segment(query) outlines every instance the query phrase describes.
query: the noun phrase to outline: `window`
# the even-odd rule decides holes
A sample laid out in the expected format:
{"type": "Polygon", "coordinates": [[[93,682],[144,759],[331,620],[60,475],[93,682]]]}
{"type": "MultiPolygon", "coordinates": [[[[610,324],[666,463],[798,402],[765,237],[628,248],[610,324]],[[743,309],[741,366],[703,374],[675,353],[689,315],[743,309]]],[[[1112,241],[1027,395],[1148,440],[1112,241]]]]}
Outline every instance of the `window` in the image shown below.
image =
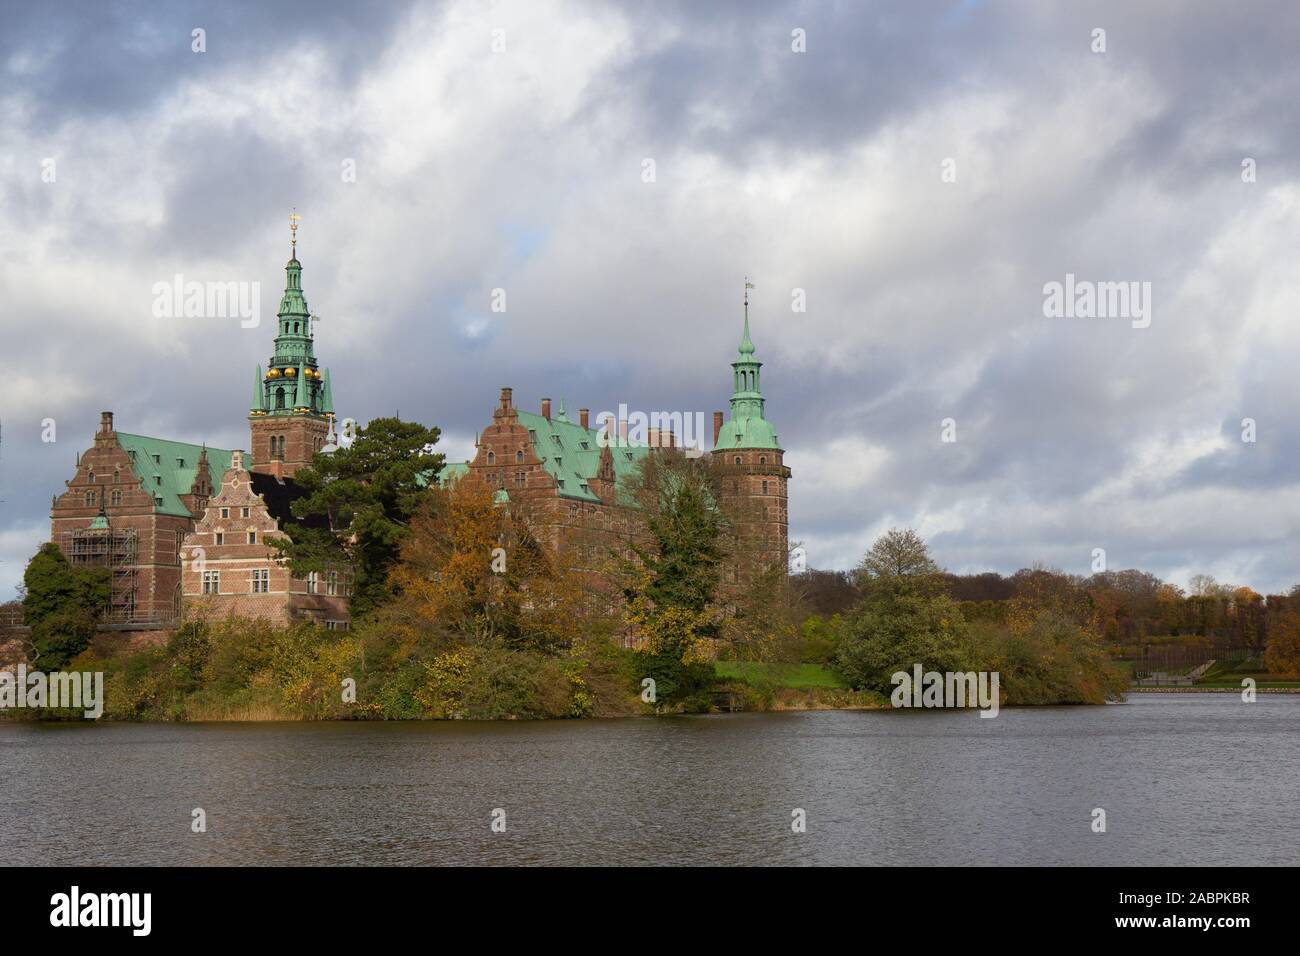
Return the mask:
{"type": "Polygon", "coordinates": [[[95,506],[97,498],[96,497],[96,492],[92,490],[85,491],[84,502],[86,507],[91,507],[95,506]]]}
{"type": "Polygon", "coordinates": [[[185,468],[185,459],[179,456],[176,460],[178,468],[185,468]]]}
{"type": "Polygon", "coordinates": [[[554,460],[557,467],[562,467],[562,458],[557,456],[554,460]]]}
{"type": "Polygon", "coordinates": [[[309,594],[316,594],[318,590],[318,573],[313,571],[314,572],[309,572],[306,583],[306,592],[309,594]]]}
{"type": "Polygon", "coordinates": [[[88,480],[91,484],[95,484],[95,474],[92,468],[88,474],[88,480]]]}
{"type": "Polygon", "coordinates": [[[556,434],[552,434],[551,437],[555,445],[562,447],[562,442],[560,436],[556,434]]]}
{"type": "Polygon", "coordinates": [[[327,574],[327,594],[332,596],[338,594],[338,573],[335,571],[329,571],[327,574]]]}
{"type": "Polygon", "coordinates": [[[516,462],[521,464],[524,460],[524,451],[520,450],[516,452],[516,462]]]}
{"type": "Polygon", "coordinates": [[[248,541],[247,543],[254,546],[257,542],[257,532],[254,530],[249,530],[247,533],[248,541]]]}
{"type": "Polygon", "coordinates": [[[256,569],[252,571],[252,593],[269,593],[269,569],[256,569]]]}
{"type": "Polygon", "coordinates": [[[769,482],[766,478],[762,482],[762,492],[765,496],[769,491],[769,482]]]}
{"type": "Polygon", "coordinates": [[[276,389],[275,396],[275,407],[277,410],[285,408],[285,390],[282,386],[276,389]]]}
{"type": "Polygon", "coordinates": [[[110,504],[113,506],[120,506],[122,502],[122,494],[120,490],[115,489],[110,494],[110,504]]]}
{"type": "Polygon", "coordinates": [[[590,447],[588,441],[580,441],[580,445],[583,450],[589,450],[590,447]]]}
{"type": "Polygon", "coordinates": [[[228,519],[230,515],[228,507],[222,507],[220,510],[220,517],[223,519],[228,519]]]}
{"type": "Polygon", "coordinates": [[[524,487],[526,482],[526,476],[525,472],[521,471],[516,473],[515,478],[515,485],[518,487],[524,487]]]}
{"type": "Polygon", "coordinates": [[[219,571],[202,571],[202,594],[219,594],[219,571]]]}
{"type": "Polygon", "coordinates": [[[330,620],[325,620],[325,626],[327,630],[348,630],[348,622],[344,621],[330,620]]]}
{"type": "Polygon", "coordinates": [[[491,465],[495,464],[495,453],[490,451],[489,450],[487,457],[487,464],[491,465]]]}
{"type": "Polygon", "coordinates": [[[759,459],[759,464],[761,465],[765,465],[766,463],[766,456],[760,456],[759,459]]]}
{"type": "Polygon", "coordinates": [[[224,544],[224,532],[216,532],[214,537],[215,541],[215,544],[219,546],[224,544]]]}
{"type": "Polygon", "coordinates": [[[155,484],[161,487],[162,481],[161,475],[155,475],[155,484]]]}
{"type": "Polygon", "coordinates": [[[564,479],[557,479],[557,484],[560,489],[564,488],[565,484],[564,479]]]}
{"type": "Polygon", "coordinates": [[[241,517],[246,518],[250,517],[250,507],[242,507],[241,510],[241,517]]]}
{"type": "Polygon", "coordinates": [[[154,454],[152,458],[155,464],[160,465],[160,455],[154,454]]]}
{"type": "Polygon", "coordinates": [[[736,465],[740,465],[742,460],[741,461],[741,457],[737,455],[737,456],[734,457],[734,464],[736,465]]]}

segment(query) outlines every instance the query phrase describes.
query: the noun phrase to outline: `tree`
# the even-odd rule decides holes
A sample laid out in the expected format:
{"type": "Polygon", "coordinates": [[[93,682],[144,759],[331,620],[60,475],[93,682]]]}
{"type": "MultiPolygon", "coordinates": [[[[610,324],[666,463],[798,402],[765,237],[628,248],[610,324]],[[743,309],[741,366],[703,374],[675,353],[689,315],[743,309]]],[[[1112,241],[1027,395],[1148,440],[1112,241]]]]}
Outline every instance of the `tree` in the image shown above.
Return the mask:
{"type": "Polygon", "coordinates": [[[540,517],[528,509],[527,502],[495,503],[492,490],[475,475],[468,475],[443,488],[432,489],[416,516],[389,578],[399,593],[398,608],[425,635],[438,631],[455,643],[482,646],[500,643],[511,648],[552,652],[573,642],[584,627],[586,592],[577,573],[563,569],[540,542],[546,535],[540,517]]]}
{"type": "Polygon", "coordinates": [[[55,543],[42,544],[25,569],[23,606],[25,621],[31,629],[32,661],[47,669],[61,667],[87,647],[95,632],[98,621],[111,597],[111,585],[108,570],[101,567],[73,568],[55,543]]]}
{"type": "Polygon", "coordinates": [[[439,436],[439,429],[393,418],[378,418],[359,431],[351,444],[330,454],[318,454],[311,466],[296,473],[295,482],[305,494],[293,504],[293,514],[306,523],[286,525],[288,538],[275,542],[296,576],[341,566],[350,566],[353,576],[351,607],[354,617],[372,609],[389,594],[389,573],[410,530],[410,523],[444,462],[444,455],[431,451],[439,436]]]}
{"type": "Polygon", "coordinates": [[[1281,676],[1300,677],[1300,613],[1291,607],[1287,607],[1272,617],[1268,626],[1268,637],[1264,655],[1264,661],[1270,673],[1281,676]]]}
{"type": "Polygon", "coordinates": [[[966,669],[969,655],[965,645],[966,625],[958,605],[945,592],[946,582],[940,569],[930,557],[926,544],[912,529],[892,529],[875,541],[858,568],[864,594],[862,601],[844,618],[836,656],[836,668],[853,687],[888,693],[892,687],[891,676],[898,671],[910,672],[918,662],[925,670],[953,671],[966,669]]]}
{"type": "Polygon", "coordinates": [[[869,594],[883,590],[893,592],[931,595],[939,592],[944,584],[943,574],[937,564],[930,558],[927,545],[912,529],[890,529],[887,533],[877,538],[858,566],[857,573],[860,587],[869,594]]]}
{"type": "Polygon", "coordinates": [[[682,698],[706,686],[712,679],[713,642],[721,627],[711,608],[719,583],[724,554],[719,540],[726,522],[719,508],[715,480],[701,459],[688,458],[675,449],[659,449],[643,461],[639,472],[627,485],[642,526],[638,539],[630,546],[638,561],[622,561],[628,621],[644,640],[640,652],[647,675],[656,681],[656,694],[660,699],[682,698]]]}

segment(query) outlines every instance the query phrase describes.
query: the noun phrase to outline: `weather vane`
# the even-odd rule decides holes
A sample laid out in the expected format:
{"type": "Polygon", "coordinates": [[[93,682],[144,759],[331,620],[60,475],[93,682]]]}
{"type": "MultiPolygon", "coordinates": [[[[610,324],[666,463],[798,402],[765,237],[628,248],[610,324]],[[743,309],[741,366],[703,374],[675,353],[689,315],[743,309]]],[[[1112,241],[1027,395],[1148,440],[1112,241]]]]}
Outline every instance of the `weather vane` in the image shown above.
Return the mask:
{"type": "Polygon", "coordinates": [[[292,256],[296,258],[296,232],[301,218],[296,212],[296,207],[294,207],[289,218],[291,231],[291,238],[292,256]]]}
{"type": "Polygon", "coordinates": [[[755,288],[755,285],[749,281],[746,275],[744,282],[744,304],[748,306],[748,290],[755,288]]]}

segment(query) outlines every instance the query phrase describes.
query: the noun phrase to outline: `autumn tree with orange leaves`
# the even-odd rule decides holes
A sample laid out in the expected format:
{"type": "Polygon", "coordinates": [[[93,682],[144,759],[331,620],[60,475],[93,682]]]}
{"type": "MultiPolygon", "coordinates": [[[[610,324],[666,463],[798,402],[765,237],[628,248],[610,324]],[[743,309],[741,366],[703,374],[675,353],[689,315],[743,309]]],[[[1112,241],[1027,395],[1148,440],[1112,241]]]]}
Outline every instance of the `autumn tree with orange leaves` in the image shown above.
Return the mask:
{"type": "Polygon", "coordinates": [[[580,576],[561,567],[543,544],[549,535],[547,515],[529,509],[527,502],[496,502],[491,489],[475,476],[469,475],[431,491],[426,502],[415,517],[390,580],[399,595],[388,617],[409,651],[414,644],[487,646],[499,645],[514,649],[554,652],[581,636],[588,599],[580,576]]]}

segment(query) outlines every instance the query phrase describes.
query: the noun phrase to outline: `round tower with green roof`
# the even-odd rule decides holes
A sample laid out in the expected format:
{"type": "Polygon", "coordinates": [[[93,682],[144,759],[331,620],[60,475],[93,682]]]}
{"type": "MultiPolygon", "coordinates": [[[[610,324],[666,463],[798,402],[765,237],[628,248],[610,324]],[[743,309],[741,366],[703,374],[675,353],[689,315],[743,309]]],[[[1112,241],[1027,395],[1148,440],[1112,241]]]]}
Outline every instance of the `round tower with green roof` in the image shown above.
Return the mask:
{"type": "Polygon", "coordinates": [[[251,470],[288,478],[308,464],[326,442],[334,415],[329,370],[320,368],[314,353],[314,317],[308,307],[302,287],[302,266],[296,255],[296,233],[298,218],[296,212],[291,218],[291,257],[286,266],[286,285],[278,312],[278,325],[273,352],[264,375],[260,364],[256,369],[249,417],[251,436],[251,470]]]}
{"type": "Polygon", "coordinates": [[[743,331],[736,360],[732,362],[733,382],[729,420],[721,422],[721,412],[715,416],[715,438],[711,456],[733,516],[735,540],[732,544],[740,561],[732,563],[728,576],[736,583],[777,563],[784,569],[788,559],[788,483],[792,472],[783,463],[784,452],[773,424],[765,418],[765,402],[761,389],[761,362],[757,360],[749,326],[748,292],[752,285],[745,283],[743,331]]]}

